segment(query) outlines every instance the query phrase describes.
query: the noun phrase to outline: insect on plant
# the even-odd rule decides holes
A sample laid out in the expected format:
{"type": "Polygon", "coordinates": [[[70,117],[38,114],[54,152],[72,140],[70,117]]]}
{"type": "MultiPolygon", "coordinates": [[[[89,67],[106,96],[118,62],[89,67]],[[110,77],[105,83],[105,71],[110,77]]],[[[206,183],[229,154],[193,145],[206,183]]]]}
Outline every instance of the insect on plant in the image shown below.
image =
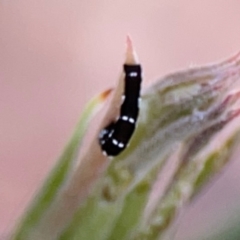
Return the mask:
{"type": "Polygon", "coordinates": [[[141,72],[141,67],[139,64],[131,65],[124,64],[123,69],[124,67],[125,79],[125,87],[124,92],[122,96],[123,102],[121,106],[120,112],[120,116],[117,118],[116,122],[112,122],[106,127],[100,131],[99,138],[99,142],[104,155],[109,156],[116,156],[122,152],[126,148],[131,137],[135,129],[137,121],[139,110],[139,106],[141,83],[142,79],[141,72]]]}

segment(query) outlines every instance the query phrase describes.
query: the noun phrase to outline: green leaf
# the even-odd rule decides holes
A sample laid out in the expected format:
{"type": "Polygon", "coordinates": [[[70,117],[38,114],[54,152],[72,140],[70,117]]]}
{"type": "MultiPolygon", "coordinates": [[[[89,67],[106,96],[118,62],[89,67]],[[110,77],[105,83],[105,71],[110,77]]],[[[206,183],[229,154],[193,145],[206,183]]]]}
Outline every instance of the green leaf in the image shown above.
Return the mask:
{"type": "Polygon", "coordinates": [[[38,193],[35,197],[32,204],[27,210],[25,215],[19,224],[18,228],[15,233],[13,239],[20,240],[27,240],[31,234],[35,231],[35,227],[40,221],[42,217],[46,212],[50,206],[53,202],[62,186],[67,179],[70,172],[71,172],[78,155],[79,149],[80,148],[85,134],[90,121],[95,113],[102,103],[103,94],[101,94],[92,99],[87,105],[83,111],[81,118],[75,129],[74,133],[57,162],[56,166],[52,170],[38,193]]]}

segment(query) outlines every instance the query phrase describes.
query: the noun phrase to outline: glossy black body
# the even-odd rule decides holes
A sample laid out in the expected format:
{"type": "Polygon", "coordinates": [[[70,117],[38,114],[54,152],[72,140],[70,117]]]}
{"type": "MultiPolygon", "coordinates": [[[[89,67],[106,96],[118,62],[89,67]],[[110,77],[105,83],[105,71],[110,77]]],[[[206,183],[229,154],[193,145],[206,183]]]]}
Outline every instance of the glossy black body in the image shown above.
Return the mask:
{"type": "Polygon", "coordinates": [[[102,150],[105,155],[110,156],[116,156],[122,152],[127,146],[133,134],[135,129],[139,111],[139,104],[141,84],[142,79],[141,72],[141,65],[124,65],[125,79],[125,83],[123,96],[123,102],[120,109],[120,115],[115,122],[111,122],[108,126],[101,131],[99,135],[99,142],[102,150]]]}

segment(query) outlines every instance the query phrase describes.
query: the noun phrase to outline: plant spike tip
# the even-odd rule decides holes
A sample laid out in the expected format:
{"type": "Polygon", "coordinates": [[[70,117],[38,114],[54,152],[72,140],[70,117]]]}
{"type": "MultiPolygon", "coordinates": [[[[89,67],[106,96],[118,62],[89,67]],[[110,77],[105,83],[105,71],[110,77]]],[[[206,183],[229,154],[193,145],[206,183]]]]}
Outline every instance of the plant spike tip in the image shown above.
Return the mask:
{"type": "Polygon", "coordinates": [[[131,65],[138,64],[139,64],[139,62],[137,54],[134,48],[133,43],[129,35],[127,35],[126,42],[126,57],[125,64],[131,65]]]}

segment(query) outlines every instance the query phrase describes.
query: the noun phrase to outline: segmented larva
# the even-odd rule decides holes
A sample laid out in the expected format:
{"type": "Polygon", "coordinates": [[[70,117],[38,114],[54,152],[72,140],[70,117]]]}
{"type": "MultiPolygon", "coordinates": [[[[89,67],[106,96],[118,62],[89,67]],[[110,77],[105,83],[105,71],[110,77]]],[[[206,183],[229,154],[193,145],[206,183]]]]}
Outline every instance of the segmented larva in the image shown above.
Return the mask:
{"type": "Polygon", "coordinates": [[[142,79],[141,72],[141,67],[139,64],[133,65],[128,65],[126,64],[123,66],[125,74],[125,83],[124,92],[122,96],[123,100],[120,110],[120,115],[116,121],[117,122],[112,122],[100,132],[99,137],[99,142],[102,150],[105,155],[110,156],[116,156],[122,152],[127,146],[133,134],[135,129],[139,111],[139,104],[141,83],[142,79]]]}

